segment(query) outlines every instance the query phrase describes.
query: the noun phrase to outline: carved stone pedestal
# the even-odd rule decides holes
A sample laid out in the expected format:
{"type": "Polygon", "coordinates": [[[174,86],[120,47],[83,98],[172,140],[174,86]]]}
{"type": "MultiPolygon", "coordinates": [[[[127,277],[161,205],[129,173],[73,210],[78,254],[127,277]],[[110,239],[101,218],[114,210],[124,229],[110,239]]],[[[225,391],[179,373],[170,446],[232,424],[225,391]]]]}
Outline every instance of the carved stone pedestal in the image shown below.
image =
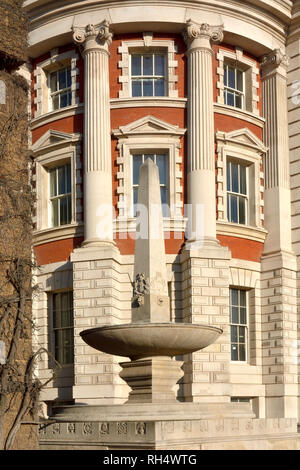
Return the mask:
{"type": "Polygon", "coordinates": [[[119,376],[133,389],[129,394],[128,403],[149,403],[176,402],[175,389],[176,384],[183,375],[183,371],[181,368],[183,362],[174,360],[168,357],[152,357],[133,361],[120,363],[122,370],[119,376]]]}

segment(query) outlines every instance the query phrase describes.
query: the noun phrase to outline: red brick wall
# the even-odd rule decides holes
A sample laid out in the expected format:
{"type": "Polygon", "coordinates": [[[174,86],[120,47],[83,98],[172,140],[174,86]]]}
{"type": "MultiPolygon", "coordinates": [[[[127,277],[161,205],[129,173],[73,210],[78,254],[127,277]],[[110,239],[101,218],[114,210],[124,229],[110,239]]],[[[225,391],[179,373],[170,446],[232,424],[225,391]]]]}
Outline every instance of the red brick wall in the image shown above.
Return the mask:
{"type": "MultiPolygon", "coordinates": [[[[186,109],[162,107],[133,108],[111,109],[111,128],[116,129],[148,115],[154,116],[171,124],[177,125],[182,128],[187,128],[186,109]]],[[[68,259],[71,252],[82,240],[78,238],[44,244],[34,248],[40,264],[64,260],[68,259]]],[[[110,75],[110,90],[111,98],[118,98],[118,93],[121,88],[118,78],[121,74],[121,69],[117,66],[122,57],[118,52],[118,48],[123,40],[142,39],[142,35],[138,33],[119,35],[114,36],[110,49],[109,71],[110,75]]],[[[186,48],[181,35],[175,34],[162,34],[154,33],[154,39],[174,40],[178,51],[175,55],[178,65],[176,72],[178,76],[177,88],[179,97],[187,97],[186,48]]],[[[220,242],[230,248],[234,257],[252,260],[259,260],[262,249],[262,244],[248,240],[231,237],[219,236],[220,242]]],[[[58,120],[34,129],[32,133],[33,143],[37,141],[49,128],[69,133],[83,133],[83,114],[58,120]]],[[[246,127],[254,133],[258,138],[262,139],[262,129],[244,120],[215,113],[215,131],[223,131],[227,132],[246,127]]],[[[116,212],[118,199],[117,188],[117,173],[118,169],[117,160],[118,154],[117,139],[112,138],[111,148],[112,154],[113,202],[116,212]]],[[[78,91],[79,101],[84,102],[84,63],[79,51],[74,45],[70,44],[59,49],[59,53],[75,48],[80,58],[77,65],[79,69],[78,81],[80,86],[78,91]]],[[[225,44],[213,46],[214,101],[217,99],[217,65],[216,54],[221,47],[230,50],[234,50],[232,46],[225,44]]],[[[181,141],[180,153],[183,158],[182,168],[183,176],[182,182],[183,188],[183,202],[186,203],[186,136],[181,141]]],[[[129,236],[127,240],[121,240],[117,237],[116,242],[122,254],[129,254],[134,252],[134,241],[129,236]]],[[[181,234],[180,240],[168,239],[165,243],[167,253],[178,253],[184,241],[183,234],[181,234]]],[[[33,61],[33,66],[50,56],[46,54],[33,61]]],[[[256,59],[249,54],[244,53],[246,57],[253,59],[259,65],[256,59]]]]}

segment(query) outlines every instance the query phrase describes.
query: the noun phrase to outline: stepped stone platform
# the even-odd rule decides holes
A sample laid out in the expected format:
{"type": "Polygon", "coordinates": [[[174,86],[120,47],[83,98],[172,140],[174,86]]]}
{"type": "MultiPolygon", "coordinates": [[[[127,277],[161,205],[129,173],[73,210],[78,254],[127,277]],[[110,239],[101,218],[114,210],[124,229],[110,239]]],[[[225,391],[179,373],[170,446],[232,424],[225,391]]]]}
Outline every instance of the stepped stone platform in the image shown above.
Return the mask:
{"type": "Polygon", "coordinates": [[[175,403],[167,407],[163,404],[127,404],[123,405],[102,406],[82,405],[56,408],[54,414],[51,418],[40,425],[40,449],[45,450],[135,450],[185,450],[219,450],[300,450],[300,436],[297,432],[297,419],[281,418],[255,419],[248,403],[225,403],[215,404],[175,403]]]}

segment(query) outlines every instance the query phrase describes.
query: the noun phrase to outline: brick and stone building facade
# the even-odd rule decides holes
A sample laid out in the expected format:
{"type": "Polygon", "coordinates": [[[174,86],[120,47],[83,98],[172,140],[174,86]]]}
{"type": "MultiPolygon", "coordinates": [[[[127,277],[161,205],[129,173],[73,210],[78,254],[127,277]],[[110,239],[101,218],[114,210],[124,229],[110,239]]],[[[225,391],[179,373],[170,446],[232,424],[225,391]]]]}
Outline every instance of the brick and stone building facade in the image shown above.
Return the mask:
{"type": "MultiPolygon", "coordinates": [[[[120,358],[99,353],[84,344],[78,333],[84,329],[104,325],[130,322],[133,273],[134,236],[136,226],[133,203],[136,186],[135,165],[148,154],[161,163],[161,190],[169,207],[164,220],[171,321],[205,323],[223,328],[223,334],[217,342],[204,350],[184,358],[184,377],[177,390],[180,401],[207,402],[250,401],[258,418],[298,418],[299,388],[299,289],[300,221],[299,217],[300,79],[300,0],[220,2],[159,2],[144,1],[142,7],[133,2],[76,2],[28,0],[23,5],[31,18],[30,51],[32,65],[32,150],[35,161],[36,206],[35,210],[34,251],[39,268],[34,275],[40,289],[33,302],[37,327],[34,339],[37,345],[48,347],[64,365],[61,374],[43,393],[42,398],[49,407],[70,403],[111,404],[124,403],[128,393],[127,385],[119,378],[120,358]]],[[[50,376],[51,363],[40,361],[38,373],[43,379],[50,376]]]]}

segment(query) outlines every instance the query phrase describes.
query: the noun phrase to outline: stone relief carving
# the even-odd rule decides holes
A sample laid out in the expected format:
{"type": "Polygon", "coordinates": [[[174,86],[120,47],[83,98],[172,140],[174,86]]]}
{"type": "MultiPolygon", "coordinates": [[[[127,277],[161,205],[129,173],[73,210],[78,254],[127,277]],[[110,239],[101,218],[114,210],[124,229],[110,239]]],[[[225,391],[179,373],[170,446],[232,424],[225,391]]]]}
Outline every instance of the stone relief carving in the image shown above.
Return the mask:
{"type": "Polygon", "coordinates": [[[133,298],[137,305],[139,306],[143,305],[144,301],[144,295],[146,294],[150,294],[150,283],[148,278],[146,278],[145,273],[138,273],[135,280],[133,284],[133,298]]]}
{"type": "Polygon", "coordinates": [[[104,435],[108,435],[109,433],[109,423],[103,422],[104,423],[100,423],[100,434],[104,435]]]}
{"type": "Polygon", "coordinates": [[[68,423],[67,429],[68,433],[75,433],[76,431],[76,427],[75,423],[68,423]]]}
{"type": "Polygon", "coordinates": [[[138,422],[137,424],[136,422],[136,434],[139,435],[145,435],[146,433],[146,423],[142,422],[138,422]]]}
{"type": "Polygon", "coordinates": [[[92,434],[92,423],[83,423],[83,434],[92,434]]]}
{"type": "Polygon", "coordinates": [[[117,423],[117,433],[120,434],[127,434],[127,423],[125,422],[119,422],[121,423],[117,423]]]}

